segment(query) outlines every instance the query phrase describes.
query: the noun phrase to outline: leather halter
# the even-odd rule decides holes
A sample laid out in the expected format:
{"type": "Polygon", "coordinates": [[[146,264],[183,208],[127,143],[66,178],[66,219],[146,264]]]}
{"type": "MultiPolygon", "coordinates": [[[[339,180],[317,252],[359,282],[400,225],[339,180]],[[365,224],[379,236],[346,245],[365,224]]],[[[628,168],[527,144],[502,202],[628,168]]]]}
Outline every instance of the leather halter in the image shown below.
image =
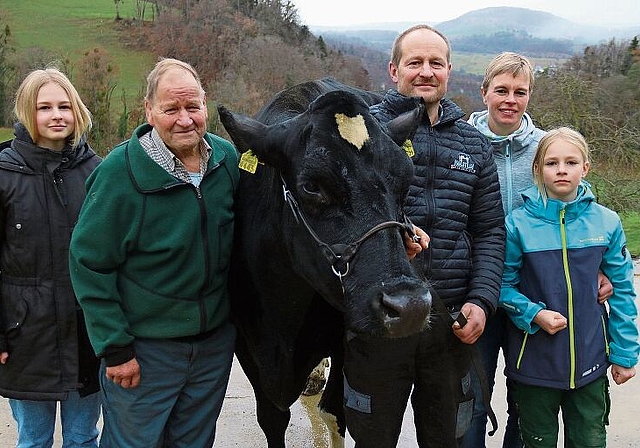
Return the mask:
{"type": "Polygon", "coordinates": [[[407,216],[403,213],[400,214],[404,222],[392,221],[387,221],[377,224],[369,230],[359,239],[349,244],[343,244],[341,243],[330,245],[322,241],[309,224],[297,202],[288,188],[282,175],[280,175],[283,186],[284,199],[289,205],[295,218],[297,223],[301,223],[320,247],[322,252],[329,262],[333,272],[340,280],[349,273],[350,262],[363,242],[378,232],[385,229],[397,227],[406,231],[413,241],[417,242],[420,238],[413,230],[413,225],[407,216]]]}

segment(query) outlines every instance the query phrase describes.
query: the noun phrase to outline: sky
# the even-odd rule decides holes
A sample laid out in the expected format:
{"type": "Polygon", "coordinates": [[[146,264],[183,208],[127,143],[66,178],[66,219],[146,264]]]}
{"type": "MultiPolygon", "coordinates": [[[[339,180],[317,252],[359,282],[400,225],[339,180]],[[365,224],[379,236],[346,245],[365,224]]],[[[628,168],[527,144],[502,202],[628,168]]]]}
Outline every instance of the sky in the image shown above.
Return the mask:
{"type": "Polygon", "coordinates": [[[608,26],[631,25],[640,25],[640,3],[636,0],[517,0],[507,1],[465,0],[444,0],[438,2],[423,0],[290,0],[296,7],[301,22],[309,27],[318,26],[343,26],[357,24],[388,22],[409,22],[434,24],[456,18],[467,12],[488,7],[503,6],[519,7],[547,12],[580,24],[608,26]]]}

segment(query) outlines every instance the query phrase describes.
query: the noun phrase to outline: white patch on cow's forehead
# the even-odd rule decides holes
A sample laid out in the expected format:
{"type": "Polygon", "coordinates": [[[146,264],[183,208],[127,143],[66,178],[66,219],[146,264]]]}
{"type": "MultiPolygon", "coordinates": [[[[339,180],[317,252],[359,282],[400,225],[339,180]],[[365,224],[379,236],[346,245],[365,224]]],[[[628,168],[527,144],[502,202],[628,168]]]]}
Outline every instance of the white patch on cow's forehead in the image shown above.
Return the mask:
{"type": "Polygon", "coordinates": [[[369,136],[364,119],[360,114],[354,117],[349,117],[341,113],[336,113],[335,116],[339,132],[342,138],[353,145],[359,150],[361,149],[365,142],[369,140],[369,136]]]}

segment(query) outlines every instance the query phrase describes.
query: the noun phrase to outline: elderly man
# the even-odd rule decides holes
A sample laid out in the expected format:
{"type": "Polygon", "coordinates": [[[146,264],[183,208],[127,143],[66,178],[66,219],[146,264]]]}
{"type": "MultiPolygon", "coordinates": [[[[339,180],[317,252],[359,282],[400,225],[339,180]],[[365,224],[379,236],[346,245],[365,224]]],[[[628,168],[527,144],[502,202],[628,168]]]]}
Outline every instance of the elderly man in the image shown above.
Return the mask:
{"type": "Polygon", "coordinates": [[[147,123],[137,128],[130,139],[117,146],[87,181],[87,197],[72,236],[70,262],[73,285],[85,314],[90,340],[102,363],[100,379],[104,397],[104,429],[100,446],[119,448],[144,448],[160,446],[210,448],[214,442],[216,420],[220,412],[232,364],[235,330],[228,321],[229,303],[226,284],[232,241],[234,191],[238,181],[238,156],[232,143],[206,132],[207,113],[206,98],[197,73],[190,65],[176,59],[162,59],[149,74],[145,104],[147,123]]]}

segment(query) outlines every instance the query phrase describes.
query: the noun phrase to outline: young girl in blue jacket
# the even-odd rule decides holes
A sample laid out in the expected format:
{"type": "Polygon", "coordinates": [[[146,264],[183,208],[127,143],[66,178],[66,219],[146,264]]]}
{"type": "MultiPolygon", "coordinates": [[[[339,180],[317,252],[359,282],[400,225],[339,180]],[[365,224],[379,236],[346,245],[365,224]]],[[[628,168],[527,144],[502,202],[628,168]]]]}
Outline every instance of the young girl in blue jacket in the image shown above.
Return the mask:
{"type": "Polygon", "coordinates": [[[587,143],[582,135],[570,128],[559,128],[551,131],[540,140],[532,168],[535,185],[523,193],[524,206],[513,211],[506,219],[507,236],[505,265],[500,301],[511,320],[505,372],[515,383],[515,397],[520,416],[520,428],[526,448],[557,447],[559,410],[563,414],[565,446],[605,447],[609,408],[609,385],[606,374],[609,365],[615,384],[622,384],[634,376],[640,348],[635,320],[637,313],[633,283],[633,265],[619,217],[616,213],[596,203],[588,183],[583,180],[590,167],[587,143]],[[606,306],[597,302],[597,273],[600,268],[613,284],[613,293],[606,306]]]}

